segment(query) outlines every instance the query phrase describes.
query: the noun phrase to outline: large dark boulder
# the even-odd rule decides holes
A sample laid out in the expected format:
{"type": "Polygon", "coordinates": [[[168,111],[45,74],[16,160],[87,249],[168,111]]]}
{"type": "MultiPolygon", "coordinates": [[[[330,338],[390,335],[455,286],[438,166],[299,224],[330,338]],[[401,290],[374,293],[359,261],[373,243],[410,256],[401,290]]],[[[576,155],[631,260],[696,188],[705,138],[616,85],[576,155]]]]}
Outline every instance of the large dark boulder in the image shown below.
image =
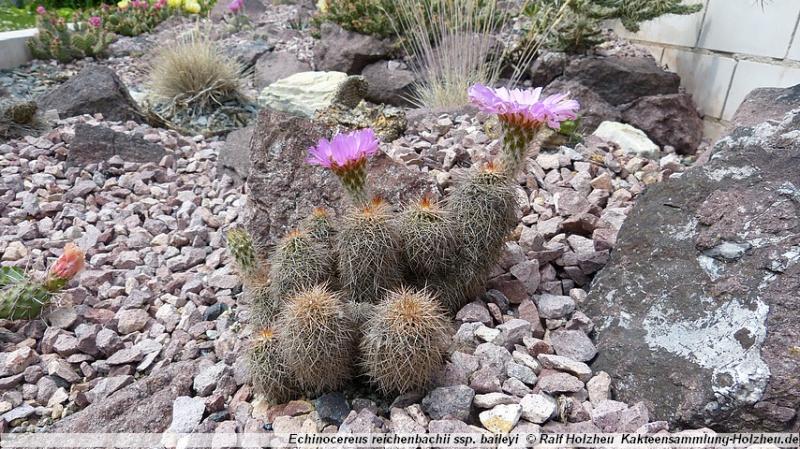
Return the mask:
{"type": "Polygon", "coordinates": [[[591,89],[574,80],[569,80],[561,77],[548,85],[544,90],[544,94],[549,95],[565,92],[569,92],[570,97],[578,101],[580,105],[579,113],[580,121],[580,131],[587,135],[591,134],[604,121],[617,121],[621,120],[621,115],[620,111],[591,89]]]}
{"type": "MultiPolygon", "coordinates": [[[[319,122],[275,111],[265,109],[260,112],[250,146],[250,169],[247,181],[249,189],[246,212],[248,230],[262,243],[271,244],[293,228],[316,207],[326,207],[339,215],[350,203],[336,176],[326,169],[305,163],[309,147],[315,145],[322,136],[330,137],[330,130],[319,122]]],[[[367,181],[373,193],[398,206],[417,198],[427,191],[436,192],[436,187],[432,178],[426,173],[415,171],[379,152],[368,164],[369,177],[367,181]]]]}
{"type": "Polygon", "coordinates": [[[324,71],[337,71],[349,74],[359,74],[369,64],[387,58],[392,49],[389,39],[382,40],[370,35],[365,35],[346,30],[331,22],[324,22],[320,28],[320,38],[314,49],[316,69],[324,71]]]}
{"type": "Polygon", "coordinates": [[[366,66],[362,72],[362,76],[366,79],[368,88],[366,99],[374,103],[382,103],[400,106],[414,106],[413,97],[414,87],[417,81],[413,71],[409,70],[404,64],[398,61],[381,61],[366,66]]]}
{"type": "Polygon", "coordinates": [[[101,113],[106,120],[115,121],[123,121],[132,120],[142,122],[143,116],[137,105],[122,82],[114,71],[106,67],[97,65],[92,65],[85,68],[64,83],[39,97],[37,101],[40,109],[45,110],[56,109],[61,118],[71,117],[80,115],[101,113]]]}
{"type": "Polygon", "coordinates": [[[646,96],[679,93],[680,78],[677,74],[663,70],[652,58],[644,57],[629,57],[611,56],[609,57],[590,57],[574,60],[567,65],[564,74],[565,78],[578,82],[589,88],[610,103],[615,106],[631,102],[641,97],[646,96]]]}
{"type": "Polygon", "coordinates": [[[217,175],[228,174],[237,182],[244,182],[247,178],[249,170],[250,164],[249,156],[250,152],[250,143],[253,133],[253,126],[249,126],[232,131],[227,135],[226,139],[217,159],[217,175]]]}
{"type": "Polygon", "coordinates": [[[259,91],[270,84],[280,79],[282,79],[297,73],[311,71],[311,66],[306,62],[300,61],[293,52],[279,51],[268,52],[259,57],[255,63],[254,78],[254,85],[259,91]]]}
{"type": "Polygon", "coordinates": [[[617,398],[628,403],[644,400],[656,420],[668,420],[679,426],[696,427],[708,426],[723,431],[776,431],[797,428],[800,405],[800,329],[797,318],[800,307],[800,170],[800,136],[800,112],[796,111],[776,120],[738,129],[718,142],[709,161],[648,190],[638,201],[624,223],[608,265],[596,277],[583,309],[597,324],[596,342],[600,353],[592,368],[611,374],[617,398]]]}
{"type": "Polygon", "coordinates": [[[118,155],[126,162],[148,162],[159,163],[166,153],[162,146],[145,140],[141,137],[118,132],[103,126],[94,126],[81,123],[75,127],[75,136],[68,146],[67,163],[74,166],[82,166],[93,163],[98,163],[107,160],[113,156],[118,155]]]}
{"type": "Polygon", "coordinates": [[[744,126],[754,126],[766,120],[780,120],[785,114],[793,109],[800,107],[800,84],[787,88],[761,88],[753,90],[745,99],[736,112],[732,120],[732,125],[737,127],[744,126]]]}
{"type": "Polygon", "coordinates": [[[185,361],[168,365],[152,372],[146,377],[124,388],[101,400],[94,402],[84,409],[61,420],[48,429],[49,433],[156,433],[163,432],[171,425],[173,403],[178,396],[191,396],[193,379],[196,369],[195,361],[185,361]]]}
{"type": "Polygon", "coordinates": [[[684,93],[649,96],[640,98],[623,108],[622,117],[624,121],[645,132],[651,140],[660,146],[670,145],[680,154],[695,154],[703,138],[703,121],[698,113],[690,96],[684,93]]]}

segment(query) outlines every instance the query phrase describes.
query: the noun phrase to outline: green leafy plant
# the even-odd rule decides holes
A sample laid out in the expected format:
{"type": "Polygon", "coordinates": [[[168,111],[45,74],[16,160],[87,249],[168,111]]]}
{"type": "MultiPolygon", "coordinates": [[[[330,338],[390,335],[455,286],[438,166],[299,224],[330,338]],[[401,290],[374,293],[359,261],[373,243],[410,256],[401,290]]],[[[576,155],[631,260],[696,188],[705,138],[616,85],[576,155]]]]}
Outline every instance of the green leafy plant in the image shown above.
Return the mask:
{"type": "Polygon", "coordinates": [[[395,35],[395,31],[391,24],[389,15],[397,12],[392,0],[323,0],[318,3],[319,12],[311,21],[317,28],[322,22],[327,21],[333,22],[350,31],[381,37],[389,37],[395,35]]]}
{"type": "Polygon", "coordinates": [[[39,59],[54,59],[60,62],[66,62],[85,57],[98,57],[103,56],[107,47],[113,40],[113,35],[104,28],[99,17],[93,16],[84,21],[80,14],[75,14],[71,23],[56,14],[52,14],[43,7],[39,7],[37,21],[38,35],[28,40],[27,44],[33,56],[39,59]]]}

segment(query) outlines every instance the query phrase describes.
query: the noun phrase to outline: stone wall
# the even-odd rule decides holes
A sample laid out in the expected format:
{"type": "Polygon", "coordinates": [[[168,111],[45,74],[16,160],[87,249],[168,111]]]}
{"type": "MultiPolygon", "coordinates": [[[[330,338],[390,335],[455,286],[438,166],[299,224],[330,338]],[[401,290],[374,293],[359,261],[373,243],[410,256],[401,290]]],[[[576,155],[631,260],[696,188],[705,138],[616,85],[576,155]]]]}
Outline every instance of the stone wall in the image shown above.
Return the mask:
{"type": "Polygon", "coordinates": [[[760,87],[787,87],[800,83],[800,0],[686,0],[687,3],[700,3],[705,6],[699,13],[687,16],[667,16],[644,24],[638,33],[627,32],[620,24],[612,24],[617,33],[650,49],[658,62],[681,75],[683,86],[691,93],[707,124],[707,133],[713,137],[718,135],[750,91],[760,87]]]}

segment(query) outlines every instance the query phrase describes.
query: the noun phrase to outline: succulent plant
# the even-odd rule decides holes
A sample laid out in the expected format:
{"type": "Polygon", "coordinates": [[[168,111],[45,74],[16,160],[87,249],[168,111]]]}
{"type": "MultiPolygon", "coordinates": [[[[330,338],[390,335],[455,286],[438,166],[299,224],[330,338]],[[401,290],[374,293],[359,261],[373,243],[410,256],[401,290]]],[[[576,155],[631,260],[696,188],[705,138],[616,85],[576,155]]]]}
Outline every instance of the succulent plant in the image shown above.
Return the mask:
{"type": "Polygon", "coordinates": [[[62,63],[71,61],[78,58],[103,56],[107,47],[113,40],[113,34],[109,33],[102,27],[94,27],[82,21],[76,16],[73,21],[71,29],[65,19],[45,11],[37,17],[38,34],[26,42],[33,56],[39,59],[55,59],[62,63]]]}
{"type": "Polygon", "coordinates": [[[308,232],[295,230],[288,233],[278,244],[270,260],[271,264],[269,275],[272,300],[281,305],[287,298],[300,291],[319,284],[335,283],[335,260],[329,249],[325,245],[315,241],[308,232]]]}
{"type": "Polygon", "coordinates": [[[354,301],[375,303],[382,295],[384,290],[398,286],[402,280],[402,257],[399,236],[393,217],[387,204],[379,199],[374,199],[370,204],[352,210],[342,218],[336,241],[336,252],[338,256],[340,279],[343,287],[354,301]]]}
{"type": "Polygon", "coordinates": [[[76,245],[70,243],[65,246],[63,253],[50,268],[43,279],[37,279],[32,275],[17,267],[0,267],[0,319],[32,319],[38,317],[46,305],[50,303],[54,295],[61,291],[74,276],[83,268],[85,255],[76,245]]]}
{"type": "Polygon", "coordinates": [[[453,257],[456,250],[456,244],[454,232],[454,224],[449,211],[442,209],[426,195],[418,201],[409,205],[401,215],[399,221],[399,229],[405,261],[414,277],[418,279],[423,279],[444,274],[456,261],[453,257]]]}
{"type": "Polygon", "coordinates": [[[256,392],[263,395],[271,402],[280,403],[293,399],[298,393],[292,376],[285,363],[281,345],[272,327],[267,327],[259,331],[247,353],[252,383],[256,392]]]}
{"type": "Polygon", "coordinates": [[[250,234],[242,228],[232,228],[227,233],[227,247],[236,264],[240,274],[245,278],[250,278],[257,275],[263,268],[262,264],[258,257],[256,249],[250,234]]]}
{"type": "Polygon", "coordinates": [[[428,385],[443,365],[449,341],[449,318],[436,299],[426,292],[407,289],[400,289],[389,292],[384,300],[375,306],[374,312],[365,325],[364,334],[360,344],[363,369],[370,380],[383,393],[405,393],[423,388],[428,385]]]}
{"type": "Polygon", "coordinates": [[[275,327],[283,347],[284,360],[294,380],[301,389],[312,394],[339,387],[350,379],[354,355],[356,330],[348,308],[341,295],[331,291],[324,285],[317,285],[298,292],[286,302],[277,318],[275,327]]]}
{"type": "Polygon", "coordinates": [[[313,239],[320,243],[330,246],[332,245],[336,231],[333,220],[326,208],[319,207],[313,209],[312,213],[302,222],[301,229],[308,233],[313,239]]]}

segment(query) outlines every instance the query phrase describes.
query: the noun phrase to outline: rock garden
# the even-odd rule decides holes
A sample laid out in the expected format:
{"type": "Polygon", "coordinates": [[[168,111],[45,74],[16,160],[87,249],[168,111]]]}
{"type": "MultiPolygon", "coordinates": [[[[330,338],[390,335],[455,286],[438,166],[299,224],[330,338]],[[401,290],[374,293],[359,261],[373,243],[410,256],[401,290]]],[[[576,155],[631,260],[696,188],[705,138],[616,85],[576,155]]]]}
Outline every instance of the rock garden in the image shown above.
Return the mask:
{"type": "Polygon", "coordinates": [[[31,7],[40,33],[28,42],[34,61],[0,74],[0,433],[144,433],[211,434],[206,443],[226,447],[232,434],[452,433],[490,435],[573,433],[710,434],[717,432],[800,432],[800,174],[800,88],[753,90],[717,142],[704,137],[704,122],[677,75],[659,66],[647,50],[619,38],[606,28],[615,19],[631,30],[662,15],[697,12],[679,1],[477,0],[218,0],[123,0],[115,5],[86,5],[67,17],[49,4],[31,7]]]}

